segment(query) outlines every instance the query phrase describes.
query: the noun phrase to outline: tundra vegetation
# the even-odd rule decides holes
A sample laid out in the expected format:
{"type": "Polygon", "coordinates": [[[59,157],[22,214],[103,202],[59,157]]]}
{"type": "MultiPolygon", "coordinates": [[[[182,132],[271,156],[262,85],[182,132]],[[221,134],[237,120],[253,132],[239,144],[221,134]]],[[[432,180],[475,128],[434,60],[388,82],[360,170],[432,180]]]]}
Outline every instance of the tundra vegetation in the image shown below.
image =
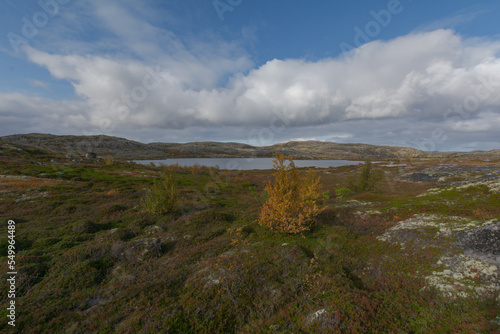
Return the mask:
{"type": "MultiPolygon", "coordinates": [[[[464,226],[479,226],[500,218],[500,196],[495,184],[475,184],[465,187],[445,187],[430,191],[442,182],[407,182],[401,175],[445,163],[441,161],[405,161],[406,167],[388,167],[372,163],[386,175],[377,187],[347,192],[349,177],[362,174],[366,165],[319,169],[314,174],[285,164],[284,157],[278,157],[275,171],[229,171],[199,166],[192,167],[141,165],[113,160],[85,159],[78,163],[42,150],[0,142],[0,263],[7,268],[7,220],[16,220],[17,310],[16,328],[11,328],[6,322],[7,284],[0,284],[0,331],[4,333],[400,333],[494,333],[500,330],[498,290],[477,290],[484,280],[499,273],[490,267],[488,278],[479,271],[467,282],[444,292],[428,280],[446,269],[440,258],[464,254],[454,246],[452,235],[443,235],[438,244],[432,242],[443,224],[455,229],[464,226]],[[423,215],[434,224],[426,226],[414,221],[423,215]],[[413,227],[404,235],[401,224],[413,227]],[[389,242],[403,236],[404,242],[389,242]],[[461,217],[451,222],[447,217],[461,217]]],[[[473,164],[493,166],[495,162],[478,162],[473,164]]],[[[353,184],[365,184],[360,178],[353,184]]]]}
{"type": "Polygon", "coordinates": [[[324,208],[319,208],[318,202],[321,196],[319,190],[319,177],[313,168],[304,174],[297,169],[293,161],[293,157],[289,157],[289,163],[285,166],[286,160],[284,156],[278,153],[274,162],[274,166],[275,172],[273,181],[267,183],[265,190],[269,198],[263,205],[260,213],[259,220],[260,225],[265,226],[271,229],[279,232],[296,234],[309,230],[317,217],[324,208]]]}
{"type": "Polygon", "coordinates": [[[347,183],[347,189],[356,194],[368,192],[373,192],[380,191],[379,186],[383,180],[383,171],[379,169],[374,170],[372,167],[372,161],[366,161],[361,170],[357,175],[349,175],[347,183]]]}
{"type": "Polygon", "coordinates": [[[164,171],[161,179],[155,182],[152,188],[145,196],[142,201],[142,205],[146,212],[152,214],[166,214],[175,210],[176,208],[178,197],[178,193],[173,174],[168,171],[164,171]]]}

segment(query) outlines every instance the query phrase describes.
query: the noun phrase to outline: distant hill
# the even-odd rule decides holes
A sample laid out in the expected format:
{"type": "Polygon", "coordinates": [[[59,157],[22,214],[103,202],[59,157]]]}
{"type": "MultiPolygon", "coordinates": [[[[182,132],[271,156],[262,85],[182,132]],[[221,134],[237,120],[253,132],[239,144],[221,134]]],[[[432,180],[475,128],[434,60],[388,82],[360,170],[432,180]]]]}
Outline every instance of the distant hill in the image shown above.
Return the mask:
{"type": "Polygon", "coordinates": [[[81,156],[91,152],[101,156],[110,155],[117,159],[144,160],[175,158],[190,158],[194,157],[205,158],[228,158],[273,157],[277,151],[287,155],[293,155],[295,159],[383,160],[395,160],[413,158],[443,158],[495,160],[500,159],[500,150],[484,152],[479,151],[462,153],[428,152],[406,147],[382,146],[363,144],[343,144],[327,142],[313,141],[290,142],[262,147],[256,147],[240,143],[196,142],[182,144],[176,143],[154,143],[146,144],[122,138],[102,135],[94,136],[61,136],[46,134],[21,134],[2,137],[0,139],[12,144],[30,146],[72,156],[81,156]]]}

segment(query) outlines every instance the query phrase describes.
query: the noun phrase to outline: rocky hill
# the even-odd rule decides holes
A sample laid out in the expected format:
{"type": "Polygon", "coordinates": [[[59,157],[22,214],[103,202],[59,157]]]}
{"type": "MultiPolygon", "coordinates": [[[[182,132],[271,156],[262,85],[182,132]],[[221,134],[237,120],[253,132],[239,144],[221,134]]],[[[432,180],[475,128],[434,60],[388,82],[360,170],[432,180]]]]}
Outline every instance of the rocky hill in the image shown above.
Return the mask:
{"type": "Polygon", "coordinates": [[[35,147],[49,150],[71,156],[81,156],[91,152],[101,156],[112,156],[118,159],[140,160],[195,157],[204,158],[224,158],[273,157],[277,151],[287,155],[293,155],[295,159],[329,159],[352,160],[394,160],[414,158],[428,159],[438,159],[442,158],[463,159],[500,160],[500,150],[485,152],[447,153],[430,153],[407,147],[379,146],[363,144],[344,144],[314,141],[290,142],[263,147],[259,147],[238,143],[202,142],[197,142],[181,144],[177,143],[154,143],[146,144],[122,138],[101,135],[95,136],[59,136],[47,134],[21,134],[2,137],[0,139],[8,143],[35,147]]]}

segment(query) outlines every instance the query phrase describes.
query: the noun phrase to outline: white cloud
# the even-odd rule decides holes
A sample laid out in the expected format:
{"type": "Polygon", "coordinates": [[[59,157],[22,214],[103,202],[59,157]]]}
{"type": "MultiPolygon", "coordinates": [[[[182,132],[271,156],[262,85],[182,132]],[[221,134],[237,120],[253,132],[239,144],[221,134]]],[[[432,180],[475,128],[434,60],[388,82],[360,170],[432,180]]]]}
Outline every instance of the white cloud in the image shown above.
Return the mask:
{"type": "Polygon", "coordinates": [[[476,133],[494,131],[500,129],[500,113],[486,112],[480,114],[477,118],[467,119],[469,118],[464,118],[450,124],[450,128],[456,131],[465,132],[471,132],[476,133]]]}
{"type": "Polygon", "coordinates": [[[452,16],[443,18],[443,19],[421,26],[414,30],[421,31],[433,31],[439,29],[455,29],[459,26],[473,21],[479,16],[488,11],[484,10],[480,10],[473,8],[468,8],[461,13],[456,14],[452,16]]]}
{"type": "Polygon", "coordinates": [[[48,69],[53,77],[71,82],[80,101],[56,101],[28,98],[19,94],[0,95],[0,114],[6,123],[24,113],[45,123],[57,122],[62,130],[91,128],[134,136],[134,131],[148,129],[148,134],[135,135],[136,139],[162,137],[166,129],[174,137],[181,138],[182,129],[195,129],[199,132],[187,131],[185,137],[203,134],[208,138],[248,140],[259,129],[272,129],[275,142],[293,138],[320,138],[411,146],[437,128],[450,132],[466,132],[471,135],[486,131],[494,132],[500,115],[500,41],[463,38],[450,30],[438,30],[407,35],[388,41],[373,41],[354,50],[350,59],[329,59],[313,62],[297,59],[271,60],[256,69],[239,43],[228,43],[215,38],[205,41],[182,40],[172,32],[157,28],[111,2],[105,4],[93,1],[93,10],[101,25],[114,35],[113,53],[53,53],[33,48],[25,49],[29,60],[48,69]],[[272,127],[285,124],[287,129],[277,133],[272,127]]]}
{"type": "Polygon", "coordinates": [[[50,91],[50,84],[43,82],[39,80],[33,79],[32,79],[28,81],[28,84],[33,87],[39,87],[44,89],[48,91],[50,91]]]}
{"type": "MultiPolygon", "coordinates": [[[[192,54],[181,59],[173,59],[168,55],[158,60],[163,86],[141,95],[137,93],[128,106],[133,105],[135,109],[123,121],[132,121],[144,126],[151,125],[173,128],[194,125],[261,125],[267,123],[273,109],[284,110],[292,126],[296,126],[354,119],[369,119],[393,117],[411,117],[415,108],[422,109],[429,118],[443,116],[444,109],[462,101],[465,96],[476,94],[475,90],[486,80],[496,90],[500,81],[500,61],[496,56],[499,49],[499,43],[472,45],[447,29],[406,36],[387,42],[372,42],[359,48],[349,63],[338,59],[329,59],[317,62],[308,62],[300,60],[272,60],[245,75],[240,72],[250,64],[246,58],[231,59],[220,55],[201,60],[192,54]],[[217,83],[228,74],[234,74],[226,87],[218,87],[217,83]]],[[[53,55],[29,48],[28,55],[32,61],[47,68],[55,77],[73,82],[76,92],[86,99],[103,117],[116,118],[110,107],[115,99],[134,92],[144,91],[140,87],[154,64],[133,60],[117,60],[103,56],[53,55]]],[[[475,113],[480,113],[485,106],[499,106],[499,94],[489,94],[488,98],[482,99],[475,113]]],[[[183,53],[189,52],[181,46],[183,53]]]]}
{"type": "Polygon", "coordinates": [[[81,132],[91,126],[86,112],[85,111],[88,107],[87,103],[80,101],[60,101],[37,97],[31,97],[18,93],[0,93],[0,133],[7,134],[36,132],[49,133],[58,133],[72,131],[76,131],[81,132]]]}

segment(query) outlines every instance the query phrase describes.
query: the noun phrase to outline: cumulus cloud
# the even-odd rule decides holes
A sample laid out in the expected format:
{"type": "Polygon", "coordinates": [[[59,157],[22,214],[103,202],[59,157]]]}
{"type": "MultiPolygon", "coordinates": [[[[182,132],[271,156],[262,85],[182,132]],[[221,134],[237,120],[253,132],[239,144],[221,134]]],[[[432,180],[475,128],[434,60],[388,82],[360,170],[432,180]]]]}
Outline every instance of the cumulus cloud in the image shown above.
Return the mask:
{"type": "Polygon", "coordinates": [[[124,122],[147,126],[159,126],[165,128],[181,128],[196,125],[264,125],[269,122],[273,110],[280,110],[292,126],[299,126],[357,119],[372,119],[396,117],[443,117],[447,109],[458,103],[465,103],[471,115],[476,115],[486,110],[490,112],[500,105],[500,94],[493,94],[500,86],[500,59],[496,56],[500,48],[500,44],[465,40],[447,29],[405,36],[388,42],[377,41],[362,46],[355,51],[350,61],[331,59],[314,62],[299,60],[272,60],[244,75],[236,70],[248,67],[248,59],[213,58],[206,62],[189,56],[184,59],[158,59],[157,65],[134,60],[117,60],[103,56],[55,55],[31,49],[27,50],[30,60],[48,69],[54,77],[71,81],[79,95],[88,100],[92,108],[92,120],[106,119],[119,123],[124,122]],[[224,88],[216,85],[220,78],[229,74],[233,75],[224,88]],[[416,116],[415,109],[423,111],[416,116]],[[463,100],[470,95],[471,101],[463,100]],[[213,63],[220,64],[215,69],[213,63]]]}
{"type": "Polygon", "coordinates": [[[44,111],[28,106],[40,103],[47,106],[47,115],[52,115],[66,128],[90,126],[106,131],[127,129],[127,133],[146,128],[155,129],[159,135],[164,130],[177,131],[193,127],[214,129],[213,137],[223,127],[230,129],[224,137],[242,140],[241,129],[254,129],[284,126],[289,130],[273,135],[274,140],[290,138],[322,138],[355,141],[364,137],[366,131],[376,132],[383,143],[413,146],[411,136],[421,138],[436,128],[471,133],[492,131],[500,125],[500,41],[464,38],[449,29],[409,34],[389,41],[374,41],[354,49],[349,59],[331,58],[313,62],[299,59],[273,60],[255,68],[249,56],[237,43],[214,41],[187,44],[174,34],[141,21],[111,3],[99,5],[96,1],[95,14],[120,41],[116,43],[129,51],[119,54],[89,54],[53,53],[33,48],[25,48],[30,61],[46,68],[53,77],[69,81],[80,99],[76,101],[38,101],[18,95],[0,95],[0,112],[21,108],[41,117],[44,111]],[[365,121],[382,126],[384,131],[371,129],[365,121]],[[118,20],[115,10],[121,10],[118,20]]]}
{"type": "Polygon", "coordinates": [[[40,132],[45,133],[59,133],[63,130],[81,131],[89,127],[90,123],[87,116],[84,111],[87,107],[87,103],[80,101],[61,101],[38,97],[31,97],[18,93],[0,93],[0,133],[11,134],[13,129],[18,133],[40,132]]]}

